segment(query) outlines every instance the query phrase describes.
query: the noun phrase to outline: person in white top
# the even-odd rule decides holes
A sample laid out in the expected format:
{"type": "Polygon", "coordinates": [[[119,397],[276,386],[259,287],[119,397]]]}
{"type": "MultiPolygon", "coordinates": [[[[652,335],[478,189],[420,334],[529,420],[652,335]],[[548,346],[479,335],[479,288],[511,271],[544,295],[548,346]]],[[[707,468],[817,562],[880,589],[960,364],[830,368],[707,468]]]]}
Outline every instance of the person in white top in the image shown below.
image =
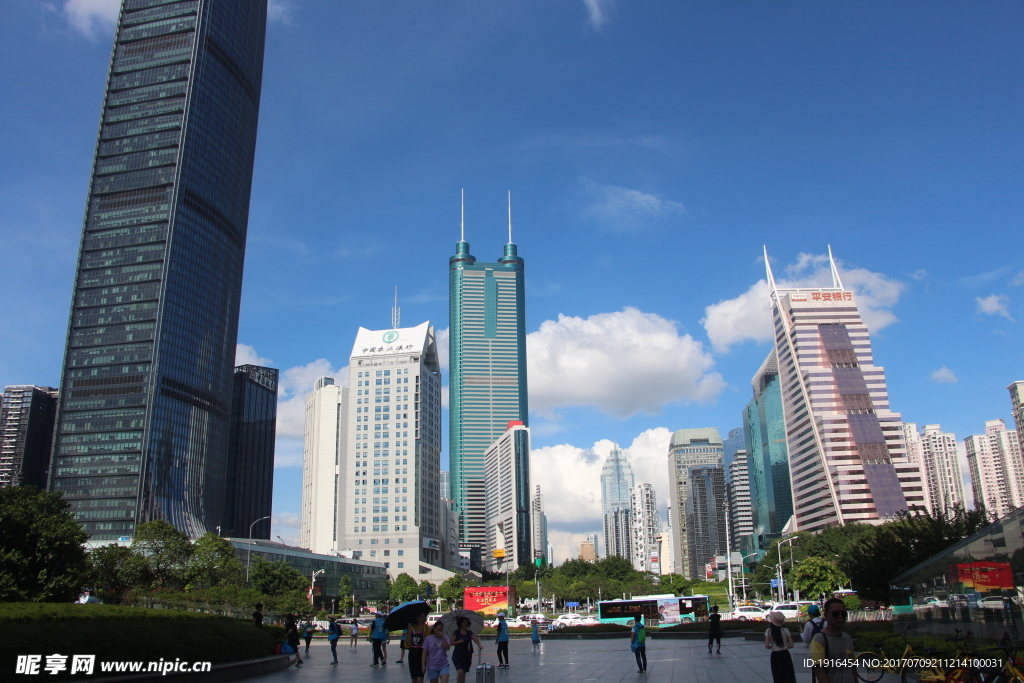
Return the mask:
{"type": "Polygon", "coordinates": [[[795,646],[789,629],[785,628],[785,617],[781,612],[775,611],[769,614],[768,618],[771,624],[765,633],[765,648],[772,650],[771,657],[771,669],[774,683],[796,683],[795,672],[789,649],[795,646]]]}
{"type": "Polygon", "coordinates": [[[808,620],[804,625],[802,632],[802,641],[805,646],[809,648],[812,637],[823,629],[827,625],[820,615],[820,608],[816,605],[811,604],[807,610],[808,620]]]}

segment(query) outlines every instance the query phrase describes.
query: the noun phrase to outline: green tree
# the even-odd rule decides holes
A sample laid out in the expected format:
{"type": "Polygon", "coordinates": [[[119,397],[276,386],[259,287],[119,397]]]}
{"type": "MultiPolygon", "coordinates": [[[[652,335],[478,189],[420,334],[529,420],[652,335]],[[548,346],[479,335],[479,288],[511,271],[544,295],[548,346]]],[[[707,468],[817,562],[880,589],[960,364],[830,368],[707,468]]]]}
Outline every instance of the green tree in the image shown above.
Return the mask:
{"type": "Polygon", "coordinates": [[[89,569],[83,544],[87,536],[70,512],[70,504],[59,494],[19,486],[15,487],[0,487],[0,601],[69,602],[80,594],[89,569]]]}
{"type": "Polygon", "coordinates": [[[422,599],[426,600],[435,595],[435,587],[429,582],[423,579],[418,586],[418,596],[422,599]]]}
{"type": "Polygon", "coordinates": [[[192,552],[192,546],[187,536],[166,521],[160,520],[138,524],[131,548],[144,557],[148,565],[156,586],[160,588],[177,588],[183,586],[185,569],[192,552]]]}
{"type": "Polygon", "coordinates": [[[630,561],[618,556],[610,556],[597,561],[594,565],[597,574],[619,581],[627,581],[635,578],[636,575],[641,573],[635,569],[630,561]]]}
{"type": "Polygon", "coordinates": [[[352,609],[354,602],[352,588],[352,583],[350,577],[346,575],[342,577],[339,583],[339,599],[337,607],[340,612],[347,613],[352,609]]]}
{"type": "Polygon", "coordinates": [[[691,594],[691,587],[693,582],[682,575],[673,573],[666,576],[661,576],[661,585],[667,588],[677,596],[687,595],[691,594]]]}
{"type": "Polygon", "coordinates": [[[392,602],[399,603],[415,600],[419,591],[419,587],[413,578],[408,573],[401,573],[396,578],[390,588],[389,593],[389,597],[392,602]]]}
{"type": "Polygon", "coordinates": [[[438,589],[438,594],[453,610],[462,601],[464,593],[464,582],[462,577],[456,574],[443,582],[438,589]]]}
{"type": "Polygon", "coordinates": [[[253,562],[250,573],[250,585],[261,593],[270,596],[282,596],[294,591],[305,591],[308,587],[310,580],[288,565],[284,560],[269,562],[258,556],[253,562]]]}
{"type": "Polygon", "coordinates": [[[244,567],[237,558],[234,547],[230,542],[212,533],[208,532],[194,543],[191,555],[188,559],[184,574],[186,588],[207,588],[225,585],[241,585],[244,581],[244,567]]]}
{"type": "Polygon", "coordinates": [[[849,578],[833,562],[821,557],[807,557],[799,563],[790,576],[791,585],[800,591],[802,596],[815,599],[822,595],[828,595],[849,583],[849,578]]]}
{"type": "Polygon", "coordinates": [[[134,588],[151,585],[152,579],[147,561],[131,548],[114,544],[93,548],[88,554],[90,566],[90,586],[107,593],[106,600],[119,601],[126,592],[134,588]]]}

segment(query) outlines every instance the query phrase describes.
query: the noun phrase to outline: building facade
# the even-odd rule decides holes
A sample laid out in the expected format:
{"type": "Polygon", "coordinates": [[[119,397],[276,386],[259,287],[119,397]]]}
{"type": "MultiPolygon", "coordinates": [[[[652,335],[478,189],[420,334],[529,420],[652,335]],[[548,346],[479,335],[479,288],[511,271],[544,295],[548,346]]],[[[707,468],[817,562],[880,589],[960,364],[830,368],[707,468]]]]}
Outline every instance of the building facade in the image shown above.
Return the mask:
{"type": "Polygon", "coordinates": [[[964,439],[974,498],[975,506],[984,506],[988,513],[1001,517],[1024,505],[1024,460],[1016,431],[1008,429],[1003,419],[985,421],[985,434],[972,435],[964,439]]]}
{"type": "Polygon", "coordinates": [[[727,496],[724,469],[719,466],[698,465],[689,467],[687,477],[689,492],[685,502],[686,534],[684,542],[686,546],[685,555],[689,562],[685,576],[693,580],[702,580],[707,576],[706,569],[708,563],[717,568],[717,556],[726,556],[728,545],[727,516],[726,506],[727,496]]]}
{"type": "Polygon", "coordinates": [[[52,441],[59,393],[56,388],[31,385],[14,385],[5,387],[0,406],[0,486],[32,486],[45,491],[51,461],[52,441]]]}
{"type": "MultiPolygon", "coordinates": [[[[939,424],[924,425],[917,439],[920,445],[928,489],[930,507],[934,511],[952,510],[957,505],[966,507],[967,503],[965,494],[956,434],[943,432],[939,424]]],[[[909,431],[916,431],[916,424],[908,423],[909,431]]],[[[908,435],[908,451],[912,437],[908,435]]]]}
{"type": "Polygon", "coordinates": [[[344,446],[347,441],[348,422],[346,418],[350,399],[349,389],[335,383],[334,377],[323,377],[316,380],[313,392],[306,398],[304,418],[304,438],[303,471],[299,545],[317,554],[332,554],[345,547],[339,543],[341,487],[345,473],[342,467],[344,446]]]}
{"type": "Polygon", "coordinates": [[[461,236],[454,255],[449,259],[450,281],[450,313],[449,344],[450,362],[449,399],[450,435],[449,451],[452,497],[460,517],[462,542],[484,546],[486,542],[484,502],[484,452],[502,435],[509,421],[517,420],[528,426],[524,276],[524,262],[512,242],[511,208],[509,214],[509,240],[498,262],[478,262],[470,253],[470,244],[461,236]]]}
{"type": "MultiPolygon", "coordinates": [[[[668,471],[670,486],[670,527],[673,534],[673,573],[678,573],[690,578],[703,577],[703,566],[709,558],[694,554],[693,538],[706,537],[710,531],[691,528],[692,524],[700,522],[699,504],[695,507],[690,499],[694,490],[691,480],[693,467],[705,467],[722,469],[723,453],[723,442],[717,429],[709,428],[676,430],[670,442],[668,457],[668,471]]],[[[710,500],[720,503],[724,516],[725,502],[725,491],[715,500],[713,483],[710,500]]],[[[704,503],[708,501],[707,492],[701,489],[704,503]]],[[[721,538],[725,538],[724,517],[721,538]]],[[[724,470],[721,479],[724,487],[724,470]]],[[[707,510],[703,515],[707,519],[707,510]]]]}
{"type": "Polygon", "coordinates": [[[661,522],[657,507],[656,493],[652,484],[642,483],[636,485],[631,491],[631,558],[634,568],[639,571],[661,574],[661,557],[659,537],[661,522]]]}
{"type": "Polygon", "coordinates": [[[726,475],[726,481],[729,481],[731,474],[731,470],[730,466],[737,452],[742,449],[746,450],[746,441],[743,427],[729,430],[728,437],[723,439],[723,465],[726,475]]]}
{"type": "Polygon", "coordinates": [[[579,550],[579,559],[585,561],[592,562],[596,562],[597,558],[597,550],[593,542],[588,540],[581,542],[579,550]]]}
{"type": "Polygon", "coordinates": [[[267,4],[262,0],[155,2],[151,0],[125,0],[121,7],[108,74],[82,234],[61,382],[65,390],[59,408],[49,488],[62,492],[93,541],[132,537],[138,523],[162,519],[195,538],[223,523],[233,375],[252,174],[262,77],[267,4]]]}
{"type": "Polygon", "coordinates": [[[901,416],[890,409],[883,367],[875,366],[867,327],[861,318],[853,292],[845,289],[830,253],[832,287],[790,289],[777,287],[766,259],[781,390],[786,424],[792,494],[796,502],[794,531],[816,531],[831,525],[855,522],[881,523],[912,505],[923,505],[925,484],[919,468],[907,458],[901,416]]]}
{"type": "Polygon", "coordinates": [[[248,528],[252,524],[253,538],[271,539],[270,519],[252,523],[271,514],[276,427],[278,370],[254,365],[243,365],[235,368],[227,469],[229,483],[225,495],[225,516],[221,531],[222,536],[247,536],[248,528]]]}
{"type": "Polygon", "coordinates": [[[1007,388],[1010,394],[1011,402],[1011,408],[1019,443],[1024,450],[1024,380],[1011,383],[1007,388]]]}
{"type": "Polygon", "coordinates": [[[490,571],[496,572],[533,563],[533,530],[531,522],[531,503],[529,477],[530,439],[529,429],[519,421],[510,421],[505,432],[485,453],[485,515],[487,535],[487,545],[485,551],[485,567],[490,571]],[[501,558],[495,558],[495,550],[501,551],[501,558]]]}
{"type": "Polygon", "coordinates": [[[552,562],[548,551],[548,534],[547,517],[543,510],[543,499],[541,487],[538,483],[534,488],[534,492],[531,504],[531,512],[532,544],[535,558],[539,557],[548,563],[552,562]]]}
{"type": "Polygon", "coordinates": [[[907,460],[917,466],[922,473],[923,485],[921,509],[933,510],[933,502],[932,498],[933,486],[929,476],[929,472],[924,451],[924,445],[915,423],[904,423],[903,428],[907,460]]]}
{"type": "Polygon", "coordinates": [[[734,454],[733,460],[728,467],[730,475],[727,482],[729,504],[730,526],[730,551],[737,551],[753,548],[753,532],[752,507],[748,471],[748,458],[745,450],[741,449],[734,454]]]}
{"type": "Polygon", "coordinates": [[[602,513],[603,557],[616,556],[631,560],[632,545],[631,522],[631,491],[635,485],[634,473],[625,455],[617,446],[611,450],[604,463],[600,477],[602,513]]]}

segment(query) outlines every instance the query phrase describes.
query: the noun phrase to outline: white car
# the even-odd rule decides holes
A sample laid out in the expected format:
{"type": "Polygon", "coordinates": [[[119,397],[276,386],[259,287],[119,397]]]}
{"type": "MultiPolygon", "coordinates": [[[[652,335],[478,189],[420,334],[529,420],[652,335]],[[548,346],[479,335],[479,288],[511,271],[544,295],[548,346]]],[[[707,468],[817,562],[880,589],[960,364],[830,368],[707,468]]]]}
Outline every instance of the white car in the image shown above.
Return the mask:
{"type": "Polygon", "coordinates": [[[784,604],[780,604],[770,609],[770,611],[777,611],[782,613],[787,620],[799,620],[801,617],[800,605],[796,603],[786,603],[784,604]]]}
{"type": "Polygon", "coordinates": [[[583,619],[583,616],[575,613],[566,613],[558,616],[554,621],[563,625],[577,622],[583,619]]]}
{"type": "Polygon", "coordinates": [[[1004,598],[997,596],[990,596],[980,599],[978,602],[978,607],[986,609],[1004,609],[1004,598]]]}
{"type": "Polygon", "coordinates": [[[765,621],[768,611],[756,606],[739,606],[730,613],[726,613],[723,618],[729,620],[748,621],[765,621]]]}
{"type": "Polygon", "coordinates": [[[542,625],[550,623],[552,621],[546,615],[538,613],[533,614],[527,614],[520,617],[521,620],[542,625]]]}

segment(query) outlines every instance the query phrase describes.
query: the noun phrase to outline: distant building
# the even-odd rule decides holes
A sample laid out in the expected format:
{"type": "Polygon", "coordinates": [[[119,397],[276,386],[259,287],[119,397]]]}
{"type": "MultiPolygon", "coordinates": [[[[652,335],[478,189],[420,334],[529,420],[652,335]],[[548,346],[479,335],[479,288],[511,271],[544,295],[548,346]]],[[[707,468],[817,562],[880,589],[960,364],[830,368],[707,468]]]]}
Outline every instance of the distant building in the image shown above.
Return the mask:
{"type": "Polygon", "coordinates": [[[1015,381],[1007,387],[1010,394],[1011,400],[1012,415],[1014,420],[1018,438],[1018,442],[1024,450],[1024,381],[1015,381]]]}
{"type": "Polygon", "coordinates": [[[248,537],[250,524],[253,538],[271,539],[270,519],[255,522],[271,514],[272,506],[277,403],[278,370],[254,365],[243,365],[235,368],[227,467],[228,477],[225,498],[225,516],[221,531],[222,536],[248,537]]]}
{"type": "Polygon", "coordinates": [[[502,571],[533,563],[530,486],[529,481],[530,431],[521,421],[515,420],[508,423],[506,431],[486,450],[484,458],[485,484],[485,516],[487,535],[484,562],[486,570],[494,572],[502,571]],[[501,551],[502,558],[494,558],[494,550],[501,551]]]}
{"type": "Polygon", "coordinates": [[[331,554],[343,548],[339,543],[339,487],[345,481],[341,467],[343,446],[347,440],[347,412],[349,400],[349,389],[335,384],[334,377],[321,377],[314,383],[314,390],[306,399],[305,410],[303,468],[299,545],[314,553],[331,554]]]}
{"type": "Polygon", "coordinates": [[[442,499],[451,500],[450,473],[449,471],[440,470],[440,496],[442,499]]]}
{"type": "Polygon", "coordinates": [[[593,533],[595,534],[586,534],[584,541],[591,542],[598,557],[602,556],[600,541],[601,534],[593,533]]]}
{"type": "Polygon", "coordinates": [[[550,564],[551,559],[547,552],[548,544],[548,532],[547,517],[543,510],[543,499],[541,487],[538,483],[534,488],[534,494],[531,503],[531,516],[532,544],[535,560],[538,556],[550,564]]]}
{"type": "Polygon", "coordinates": [[[685,503],[686,532],[684,541],[687,550],[686,555],[690,563],[684,576],[693,580],[703,579],[706,575],[705,570],[706,563],[714,563],[716,557],[726,555],[728,544],[726,521],[726,503],[727,494],[723,468],[719,466],[700,465],[689,467],[688,480],[689,494],[685,503]]]}
{"type": "Polygon", "coordinates": [[[462,543],[459,548],[460,566],[464,563],[469,569],[469,571],[481,572],[483,569],[483,550],[481,546],[462,543]]]}
{"type": "Polygon", "coordinates": [[[726,481],[728,482],[731,476],[730,466],[737,452],[742,449],[746,450],[746,442],[744,433],[744,429],[741,427],[729,430],[727,438],[723,439],[723,464],[726,474],[726,481]]]}
{"type": "Polygon", "coordinates": [[[738,551],[742,548],[749,549],[753,547],[752,539],[753,533],[752,510],[748,472],[748,458],[745,450],[741,449],[736,452],[733,460],[729,467],[730,475],[727,485],[730,509],[730,550],[738,551]]]}
{"type": "Polygon", "coordinates": [[[630,530],[631,490],[635,484],[633,472],[623,452],[616,446],[609,454],[604,463],[600,477],[601,492],[604,552],[602,556],[606,557],[615,555],[631,560],[631,535],[630,530]]]}
{"type": "MultiPolygon", "coordinates": [[[[966,507],[966,500],[956,434],[943,432],[939,424],[924,426],[916,441],[920,448],[928,489],[929,504],[932,510],[950,510],[957,505],[966,507]]],[[[916,423],[906,423],[905,428],[916,433],[916,423]]],[[[908,433],[908,452],[913,438],[908,433]]]]}
{"type": "MultiPolygon", "coordinates": [[[[722,509],[721,554],[725,552],[724,512],[726,499],[724,488],[716,493],[713,481],[709,492],[703,488],[708,477],[724,485],[724,472],[722,468],[723,444],[718,431],[712,428],[681,429],[674,433],[669,447],[668,466],[672,517],[670,523],[673,536],[673,572],[695,579],[703,577],[703,568],[710,558],[702,556],[708,543],[702,540],[700,550],[693,545],[697,539],[706,539],[712,531],[707,525],[708,513],[701,505],[718,504],[722,509]],[[720,479],[701,472],[701,480],[695,484],[691,480],[695,468],[720,469],[720,479]],[[695,489],[701,494],[701,500],[695,504],[691,499],[695,489]],[[693,524],[704,525],[694,529],[693,524]]],[[[718,530],[716,525],[713,532],[718,543],[718,530]]],[[[716,524],[718,517],[712,514],[710,519],[716,524]]]]}
{"type": "Polygon", "coordinates": [[[903,429],[906,448],[907,460],[917,466],[921,470],[923,480],[921,509],[933,510],[932,493],[932,487],[929,481],[928,470],[921,436],[918,432],[916,423],[903,423],[903,429]]]}
{"type": "Polygon", "coordinates": [[[13,385],[5,387],[0,408],[0,486],[33,486],[41,490],[46,489],[51,457],[52,443],[59,391],[55,388],[31,385],[13,385]]]}
{"type": "Polygon", "coordinates": [[[667,575],[672,573],[673,541],[671,530],[668,529],[667,526],[663,526],[663,530],[657,536],[658,540],[660,567],[660,574],[667,575]]]}
{"type": "Polygon", "coordinates": [[[580,543],[579,554],[579,559],[590,562],[596,562],[597,558],[597,552],[592,541],[585,541],[580,543]]]}
{"type": "Polygon", "coordinates": [[[966,453],[971,479],[975,505],[983,505],[988,513],[1001,517],[1024,505],[1024,460],[1016,431],[1008,429],[1002,419],[985,421],[985,434],[968,436],[965,440],[966,453]]]}
{"type": "Polygon", "coordinates": [[[631,557],[634,568],[642,572],[661,573],[661,556],[658,536],[661,524],[657,506],[655,490],[652,484],[642,483],[636,485],[631,491],[631,557]]]}

